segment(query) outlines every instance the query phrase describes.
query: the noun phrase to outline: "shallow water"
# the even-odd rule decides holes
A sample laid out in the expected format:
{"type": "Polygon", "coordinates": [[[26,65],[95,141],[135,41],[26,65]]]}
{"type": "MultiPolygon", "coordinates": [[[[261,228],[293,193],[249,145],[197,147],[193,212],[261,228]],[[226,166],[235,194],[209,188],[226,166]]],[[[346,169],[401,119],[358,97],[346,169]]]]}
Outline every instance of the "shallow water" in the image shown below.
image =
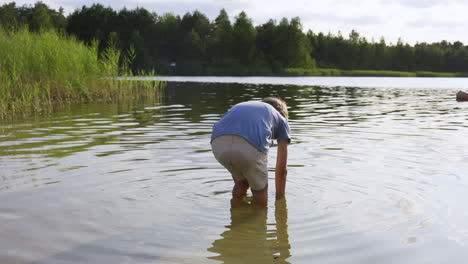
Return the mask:
{"type": "MultiPolygon", "coordinates": [[[[306,86],[261,84],[169,82],[160,101],[115,105],[76,105],[44,117],[24,118],[0,124],[0,263],[332,263],[464,263],[468,255],[468,207],[464,201],[468,199],[467,111],[468,103],[455,102],[455,94],[462,85],[423,86],[428,79],[408,79],[408,87],[390,88],[373,87],[361,78],[361,87],[306,86]],[[286,200],[274,202],[274,188],[270,188],[268,210],[260,211],[249,208],[230,208],[229,202],[232,185],[229,175],[211,155],[209,141],[211,127],[231,105],[242,101],[259,99],[271,95],[284,97],[289,105],[293,142],[289,149],[288,179],[286,200]]],[[[274,147],[269,155],[270,187],[273,187],[274,147]]]]}

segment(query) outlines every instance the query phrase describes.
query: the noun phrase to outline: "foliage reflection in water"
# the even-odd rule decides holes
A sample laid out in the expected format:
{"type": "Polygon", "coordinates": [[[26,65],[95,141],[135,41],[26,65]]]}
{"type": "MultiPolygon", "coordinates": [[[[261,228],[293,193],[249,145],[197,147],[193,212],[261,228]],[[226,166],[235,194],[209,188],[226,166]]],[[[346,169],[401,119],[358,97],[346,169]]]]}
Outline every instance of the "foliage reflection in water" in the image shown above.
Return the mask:
{"type": "MultiPolygon", "coordinates": [[[[76,105],[50,115],[0,124],[0,201],[0,237],[0,263],[123,263],[308,263],[312,261],[320,263],[462,263],[468,256],[463,246],[468,242],[467,208],[461,201],[468,198],[466,141],[468,104],[455,102],[453,88],[362,88],[243,84],[169,83],[160,101],[113,105],[76,105]],[[248,208],[229,208],[231,179],[211,154],[209,142],[211,127],[229,107],[241,101],[256,100],[270,95],[282,97],[288,102],[293,139],[289,154],[287,202],[275,203],[271,187],[268,211],[256,212],[248,208]]],[[[274,167],[275,153],[274,148],[269,157],[269,168],[274,167]]],[[[270,187],[274,174],[270,170],[270,187]]]]}

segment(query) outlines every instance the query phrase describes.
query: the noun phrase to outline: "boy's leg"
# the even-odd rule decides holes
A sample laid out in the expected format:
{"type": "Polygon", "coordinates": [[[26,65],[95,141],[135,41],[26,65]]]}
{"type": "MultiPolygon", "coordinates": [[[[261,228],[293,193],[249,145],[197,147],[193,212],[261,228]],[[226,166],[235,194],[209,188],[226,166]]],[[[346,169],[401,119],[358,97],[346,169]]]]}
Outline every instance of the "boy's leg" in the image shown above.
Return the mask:
{"type": "Polygon", "coordinates": [[[252,193],[253,197],[252,200],[252,204],[256,207],[262,208],[267,206],[268,200],[268,184],[261,190],[256,191],[252,189],[252,193]]]}
{"type": "Polygon", "coordinates": [[[247,191],[249,187],[249,184],[247,180],[246,179],[242,180],[236,179],[233,177],[234,182],[234,186],[232,192],[233,198],[238,198],[242,199],[247,195],[247,191]]]}
{"type": "Polygon", "coordinates": [[[232,198],[231,202],[238,203],[239,201],[242,202],[244,197],[246,196],[249,185],[248,181],[242,177],[242,168],[244,164],[239,164],[238,159],[240,158],[236,155],[233,155],[234,139],[235,136],[231,135],[223,135],[213,140],[211,145],[213,153],[216,159],[230,172],[234,182],[234,186],[232,190],[232,198]],[[239,176],[238,178],[234,177],[234,175],[239,176]]]}
{"type": "Polygon", "coordinates": [[[247,191],[249,187],[249,183],[246,179],[242,180],[237,179],[233,177],[234,182],[234,186],[232,192],[231,207],[236,207],[240,206],[244,204],[243,198],[247,195],[247,191]]]}

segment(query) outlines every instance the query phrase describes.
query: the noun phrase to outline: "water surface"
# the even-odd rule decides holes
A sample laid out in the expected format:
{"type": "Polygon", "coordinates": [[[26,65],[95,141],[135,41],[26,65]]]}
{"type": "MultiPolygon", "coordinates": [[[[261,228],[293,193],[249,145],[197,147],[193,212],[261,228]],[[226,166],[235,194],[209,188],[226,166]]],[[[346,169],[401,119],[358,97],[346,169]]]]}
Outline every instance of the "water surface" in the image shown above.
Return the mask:
{"type": "MultiPolygon", "coordinates": [[[[427,79],[408,79],[408,87],[389,88],[362,84],[361,87],[340,86],[243,83],[169,82],[161,99],[154,102],[76,105],[50,115],[17,119],[0,125],[0,263],[280,263],[464,263],[468,255],[468,207],[464,201],[468,199],[467,111],[468,103],[455,102],[455,94],[462,85],[426,86],[427,79]],[[209,142],[211,127],[229,107],[239,102],[260,99],[270,95],[283,97],[289,105],[293,141],[289,149],[288,179],[286,200],[274,202],[274,187],[269,190],[270,201],[267,210],[259,211],[248,207],[230,208],[229,201],[232,185],[230,177],[211,155],[209,142]]],[[[276,148],[272,148],[269,155],[270,187],[273,187],[273,174],[276,148]]],[[[283,78],[282,83],[293,83],[297,79],[283,78]]],[[[274,77],[269,83],[280,80],[274,77]]]]}
{"type": "Polygon", "coordinates": [[[135,79],[158,80],[173,82],[194,82],[217,83],[259,84],[282,85],[297,85],[338,87],[336,86],[349,87],[384,88],[417,88],[421,89],[434,88],[443,88],[468,89],[468,78],[439,78],[427,77],[423,78],[419,77],[334,77],[268,77],[254,76],[250,77],[228,76],[221,77],[203,76],[163,76],[161,77],[135,77],[135,79]]]}

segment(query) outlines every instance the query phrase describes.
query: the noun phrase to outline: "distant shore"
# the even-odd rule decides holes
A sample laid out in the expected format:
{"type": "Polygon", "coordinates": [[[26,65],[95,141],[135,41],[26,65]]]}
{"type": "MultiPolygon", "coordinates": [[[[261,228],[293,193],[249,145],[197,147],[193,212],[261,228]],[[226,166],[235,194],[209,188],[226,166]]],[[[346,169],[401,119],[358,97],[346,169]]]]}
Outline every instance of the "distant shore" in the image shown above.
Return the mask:
{"type": "Polygon", "coordinates": [[[410,72],[398,71],[372,70],[352,70],[330,69],[321,68],[315,69],[289,68],[284,70],[284,76],[343,76],[354,77],[352,76],[361,77],[468,77],[468,72],[462,73],[435,72],[423,71],[410,72]]]}
{"type": "Polygon", "coordinates": [[[313,69],[301,68],[288,68],[281,70],[277,73],[261,68],[251,67],[246,67],[242,70],[231,70],[225,67],[220,67],[216,70],[210,67],[206,72],[195,74],[161,74],[167,76],[216,76],[221,77],[228,76],[247,77],[251,76],[280,77],[341,77],[339,76],[346,77],[438,77],[451,78],[468,77],[468,72],[441,72],[419,71],[412,72],[400,71],[376,70],[346,70],[330,68],[317,68],[313,69]]]}

